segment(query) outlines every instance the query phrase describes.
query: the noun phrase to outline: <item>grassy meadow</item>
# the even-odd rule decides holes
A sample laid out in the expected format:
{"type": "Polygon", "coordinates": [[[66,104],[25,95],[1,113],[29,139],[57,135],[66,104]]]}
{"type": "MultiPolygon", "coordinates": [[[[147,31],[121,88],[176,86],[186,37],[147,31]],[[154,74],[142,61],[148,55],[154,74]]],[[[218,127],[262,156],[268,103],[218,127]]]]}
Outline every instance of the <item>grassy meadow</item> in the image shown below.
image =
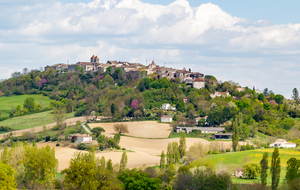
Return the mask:
{"type": "Polygon", "coordinates": [[[21,105],[23,109],[23,104],[26,98],[31,97],[32,97],[35,99],[35,103],[43,103],[41,104],[45,107],[49,106],[51,99],[48,97],[41,95],[21,95],[17,96],[1,97],[0,98],[0,105],[1,117],[8,117],[12,107],[16,107],[17,105],[21,105]]]}
{"type": "MultiPolygon", "coordinates": [[[[252,150],[237,152],[233,152],[225,154],[210,155],[206,157],[211,160],[221,167],[222,167],[233,173],[234,169],[237,168],[242,168],[243,164],[248,163],[259,163],[262,158],[264,152],[268,152],[269,154],[269,167],[270,167],[272,156],[272,152],[275,150],[270,148],[268,149],[260,149],[252,150]]],[[[287,149],[279,149],[279,151],[281,162],[281,168],[280,183],[282,184],[285,180],[286,168],[288,159],[292,158],[290,157],[295,157],[299,159],[300,155],[300,151],[291,150],[287,149]]],[[[233,177],[232,179],[234,183],[256,183],[256,182],[260,183],[260,176],[256,179],[242,179],[233,177]]],[[[271,177],[269,173],[268,174],[268,185],[272,184],[271,183],[271,177]]]]}
{"type": "MultiPolygon", "coordinates": [[[[53,112],[52,109],[51,111],[47,111],[33,114],[16,117],[11,118],[0,122],[0,126],[8,126],[12,128],[14,130],[19,130],[23,129],[36,127],[41,126],[52,123],[54,123],[53,116],[52,117],[53,112]]],[[[66,119],[74,117],[74,113],[66,113],[64,118],[66,119]]]]}

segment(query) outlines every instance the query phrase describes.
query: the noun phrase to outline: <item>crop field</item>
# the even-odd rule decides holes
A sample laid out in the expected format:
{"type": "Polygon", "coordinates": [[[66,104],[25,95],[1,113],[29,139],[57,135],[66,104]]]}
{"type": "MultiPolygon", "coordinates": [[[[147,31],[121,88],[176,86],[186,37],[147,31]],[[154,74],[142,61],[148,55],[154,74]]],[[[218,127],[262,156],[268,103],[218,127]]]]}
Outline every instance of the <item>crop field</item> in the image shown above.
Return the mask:
{"type": "Polygon", "coordinates": [[[44,106],[45,107],[49,106],[51,99],[48,97],[41,95],[19,95],[19,96],[1,97],[0,98],[0,106],[1,116],[4,117],[8,117],[12,107],[16,107],[17,105],[21,105],[23,108],[23,104],[26,98],[31,97],[32,97],[35,99],[35,103],[42,103],[44,106]]]}
{"type": "MultiPolygon", "coordinates": [[[[236,168],[242,168],[243,164],[248,163],[259,163],[262,158],[264,152],[268,152],[269,154],[269,168],[270,166],[272,157],[272,153],[275,149],[257,149],[255,150],[251,150],[238,152],[234,152],[225,154],[220,154],[207,156],[207,158],[213,161],[218,165],[225,168],[232,173],[233,173],[236,168]]],[[[279,151],[281,163],[281,168],[280,183],[283,183],[285,178],[287,161],[292,157],[300,158],[300,152],[298,151],[291,150],[285,149],[280,149],[279,151]]],[[[260,178],[255,179],[245,179],[233,178],[233,182],[242,183],[251,183],[260,182],[260,178]]],[[[268,183],[270,186],[271,182],[271,177],[269,173],[268,174],[268,183]]]]}
{"type": "MultiPolygon", "coordinates": [[[[126,135],[130,136],[148,138],[168,138],[172,130],[171,124],[167,124],[159,123],[155,121],[138,121],[136,122],[123,122],[123,124],[127,124],[129,133],[126,133],[126,135]]],[[[110,136],[114,135],[116,133],[113,128],[113,126],[117,123],[89,123],[90,128],[99,127],[101,127],[106,130],[105,135],[110,136]]]]}

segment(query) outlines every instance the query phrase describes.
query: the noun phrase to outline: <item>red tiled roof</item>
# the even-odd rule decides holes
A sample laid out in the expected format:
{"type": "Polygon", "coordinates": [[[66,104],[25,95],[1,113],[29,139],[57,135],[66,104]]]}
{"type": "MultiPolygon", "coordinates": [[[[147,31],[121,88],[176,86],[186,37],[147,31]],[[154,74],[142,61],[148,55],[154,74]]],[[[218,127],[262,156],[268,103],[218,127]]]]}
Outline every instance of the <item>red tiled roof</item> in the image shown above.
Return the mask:
{"type": "Polygon", "coordinates": [[[193,81],[196,82],[204,82],[206,80],[199,78],[197,78],[193,81]]]}

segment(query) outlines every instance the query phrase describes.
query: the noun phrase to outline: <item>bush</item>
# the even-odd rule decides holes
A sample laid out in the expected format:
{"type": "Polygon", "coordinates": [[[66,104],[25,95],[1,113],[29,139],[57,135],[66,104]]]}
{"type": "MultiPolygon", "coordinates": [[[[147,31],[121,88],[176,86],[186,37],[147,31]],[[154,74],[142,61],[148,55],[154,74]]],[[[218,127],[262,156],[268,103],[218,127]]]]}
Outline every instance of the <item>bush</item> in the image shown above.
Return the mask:
{"type": "Polygon", "coordinates": [[[53,131],[57,131],[58,130],[58,126],[54,126],[52,129],[53,131]]]}
{"type": "Polygon", "coordinates": [[[231,150],[229,149],[224,150],[227,152],[231,152],[231,150]]]}
{"type": "Polygon", "coordinates": [[[41,137],[37,137],[36,140],[36,142],[42,141],[41,137]]]}
{"type": "Polygon", "coordinates": [[[122,150],[126,150],[126,148],[122,148],[122,150]]]}
{"type": "Polygon", "coordinates": [[[50,136],[46,136],[45,141],[46,142],[50,141],[51,137],[50,136]]]}
{"type": "Polygon", "coordinates": [[[52,137],[51,141],[58,141],[58,137],[54,136],[55,137],[52,137]]]}
{"type": "Polygon", "coordinates": [[[58,144],[57,142],[56,146],[60,146],[59,142],[58,144]]]}
{"type": "Polygon", "coordinates": [[[115,145],[115,148],[119,150],[122,148],[118,145],[115,145]]]}
{"type": "Polygon", "coordinates": [[[85,150],[86,149],[86,145],[83,143],[79,143],[81,144],[78,144],[77,148],[80,150],[85,150]]]}

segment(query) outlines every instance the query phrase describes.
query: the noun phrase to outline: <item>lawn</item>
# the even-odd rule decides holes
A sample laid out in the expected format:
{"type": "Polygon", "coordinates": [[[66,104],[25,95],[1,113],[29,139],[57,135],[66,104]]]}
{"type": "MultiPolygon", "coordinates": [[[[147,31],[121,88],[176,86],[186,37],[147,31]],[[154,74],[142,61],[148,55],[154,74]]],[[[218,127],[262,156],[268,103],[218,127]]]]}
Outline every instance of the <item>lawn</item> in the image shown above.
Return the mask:
{"type": "MultiPolygon", "coordinates": [[[[239,152],[235,152],[224,154],[210,155],[206,157],[211,160],[217,164],[217,165],[228,166],[228,168],[232,168],[237,167],[242,168],[242,165],[246,162],[256,163],[260,164],[259,163],[262,158],[264,152],[268,152],[269,154],[269,165],[270,167],[272,152],[275,150],[270,148],[268,149],[261,149],[251,150],[239,152]]],[[[300,154],[300,151],[291,150],[285,149],[280,149],[279,151],[281,162],[281,170],[280,183],[283,183],[284,181],[285,176],[286,172],[286,162],[292,157],[294,157],[299,158],[300,154]]],[[[259,182],[260,178],[249,180],[251,179],[244,179],[234,178],[233,176],[232,181],[238,183],[250,183],[259,182]]],[[[268,184],[271,184],[271,177],[269,173],[268,174],[268,184]]]]}
{"type": "Polygon", "coordinates": [[[42,104],[44,107],[48,107],[51,101],[51,100],[49,97],[41,95],[21,95],[17,96],[1,97],[0,98],[0,105],[1,117],[8,117],[12,107],[16,107],[17,105],[21,105],[23,109],[23,104],[26,98],[31,97],[32,97],[35,99],[35,103],[42,103],[42,104]]]}
{"type": "MultiPolygon", "coordinates": [[[[42,112],[28,115],[16,117],[11,118],[0,122],[0,126],[8,126],[12,128],[14,130],[19,130],[23,129],[36,127],[38,126],[42,126],[47,124],[54,123],[54,121],[52,115],[53,111],[44,111],[46,112],[42,112]]],[[[74,113],[66,113],[64,119],[66,119],[74,117],[74,113]]]]}

